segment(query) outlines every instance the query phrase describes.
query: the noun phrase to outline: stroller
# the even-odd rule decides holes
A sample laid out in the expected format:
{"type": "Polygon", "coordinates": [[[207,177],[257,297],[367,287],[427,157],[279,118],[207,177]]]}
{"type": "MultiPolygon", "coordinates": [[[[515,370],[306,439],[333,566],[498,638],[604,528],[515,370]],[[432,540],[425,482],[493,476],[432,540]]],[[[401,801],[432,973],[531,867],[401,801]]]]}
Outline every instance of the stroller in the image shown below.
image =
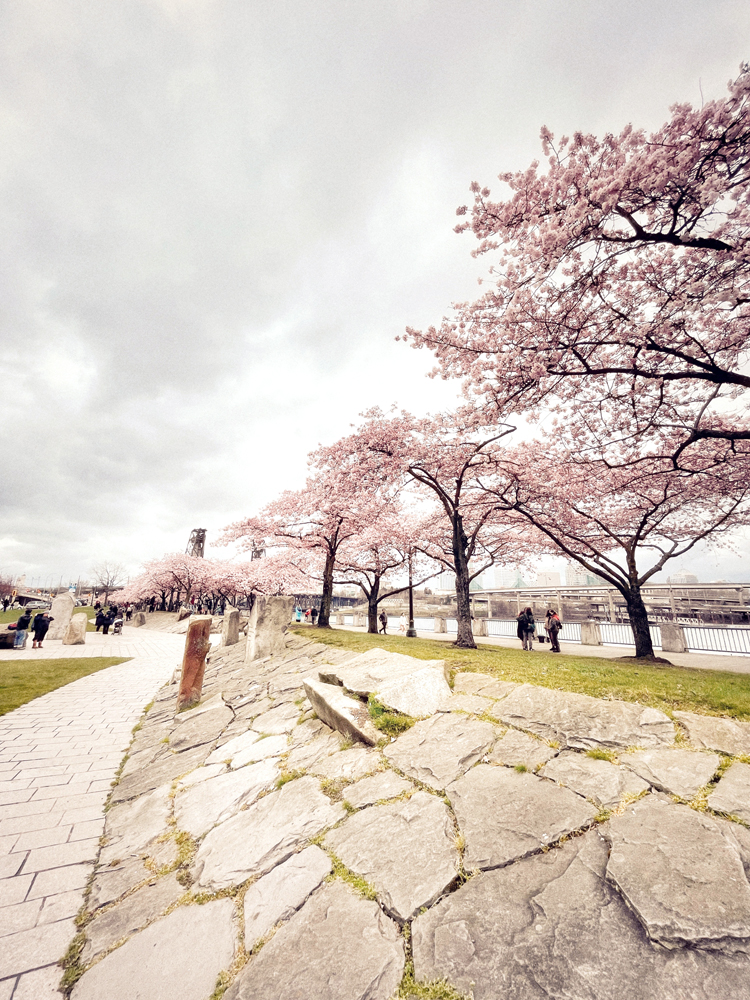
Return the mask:
{"type": "Polygon", "coordinates": [[[123,618],[119,615],[114,619],[113,626],[113,634],[121,634],[123,626],[123,618]]]}

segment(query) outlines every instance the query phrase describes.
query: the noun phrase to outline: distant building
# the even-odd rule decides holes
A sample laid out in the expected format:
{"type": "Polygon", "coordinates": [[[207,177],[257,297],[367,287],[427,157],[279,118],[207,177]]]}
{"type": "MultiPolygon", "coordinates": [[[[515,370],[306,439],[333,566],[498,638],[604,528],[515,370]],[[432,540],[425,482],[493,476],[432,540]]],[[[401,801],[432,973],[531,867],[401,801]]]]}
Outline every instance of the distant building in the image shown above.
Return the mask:
{"type": "Polygon", "coordinates": [[[559,572],[555,571],[538,571],[537,574],[535,584],[538,587],[542,587],[546,588],[557,587],[561,586],[561,577],[559,572]]]}
{"type": "Polygon", "coordinates": [[[608,582],[597,575],[589,573],[585,568],[578,563],[570,561],[566,564],[565,575],[566,586],[572,587],[602,585],[611,586],[608,582]]]}
{"type": "Polygon", "coordinates": [[[667,578],[667,583],[673,585],[678,585],[695,584],[699,583],[698,577],[695,575],[686,571],[681,571],[672,575],[667,578]]]}

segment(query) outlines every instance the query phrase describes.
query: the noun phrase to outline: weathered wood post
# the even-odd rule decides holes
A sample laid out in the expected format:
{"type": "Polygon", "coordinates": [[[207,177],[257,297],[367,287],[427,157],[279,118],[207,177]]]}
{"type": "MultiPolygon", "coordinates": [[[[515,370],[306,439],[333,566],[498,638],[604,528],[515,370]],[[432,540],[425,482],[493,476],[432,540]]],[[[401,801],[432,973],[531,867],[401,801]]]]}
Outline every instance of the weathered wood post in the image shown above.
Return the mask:
{"type": "Polygon", "coordinates": [[[210,632],[212,620],[211,616],[193,616],[189,623],[182,665],[181,677],[177,705],[178,711],[192,706],[200,702],[205,666],[205,659],[210,647],[210,632]]]}

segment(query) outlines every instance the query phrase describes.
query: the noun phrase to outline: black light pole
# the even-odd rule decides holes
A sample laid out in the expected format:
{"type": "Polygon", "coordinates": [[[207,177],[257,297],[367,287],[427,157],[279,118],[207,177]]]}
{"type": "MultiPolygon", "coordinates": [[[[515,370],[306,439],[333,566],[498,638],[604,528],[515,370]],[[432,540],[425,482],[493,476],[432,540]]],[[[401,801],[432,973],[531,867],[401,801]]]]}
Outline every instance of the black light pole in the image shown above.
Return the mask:
{"type": "Polygon", "coordinates": [[[414,626],[413,595],[412,560],[412,551],[410,547],[408,558],[409,584],[409,623],[405,636],[413,638],[417,637],[417,633],[414,626]]]}

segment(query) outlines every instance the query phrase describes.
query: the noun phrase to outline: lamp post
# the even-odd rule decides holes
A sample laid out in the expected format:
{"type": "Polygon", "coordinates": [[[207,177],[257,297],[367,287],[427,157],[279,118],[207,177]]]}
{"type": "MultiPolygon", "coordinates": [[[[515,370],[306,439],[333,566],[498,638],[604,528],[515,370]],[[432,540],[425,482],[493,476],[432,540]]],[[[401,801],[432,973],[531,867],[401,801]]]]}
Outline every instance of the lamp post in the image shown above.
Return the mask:
{"type": "Polygon", "coordinates": [[[409,623],[406,633],[406,637],[414,638],[418,636],[414,626],[413,595],[412,555],[412,550],[410,547],[408,557],[409,587],[409,623]]]}

